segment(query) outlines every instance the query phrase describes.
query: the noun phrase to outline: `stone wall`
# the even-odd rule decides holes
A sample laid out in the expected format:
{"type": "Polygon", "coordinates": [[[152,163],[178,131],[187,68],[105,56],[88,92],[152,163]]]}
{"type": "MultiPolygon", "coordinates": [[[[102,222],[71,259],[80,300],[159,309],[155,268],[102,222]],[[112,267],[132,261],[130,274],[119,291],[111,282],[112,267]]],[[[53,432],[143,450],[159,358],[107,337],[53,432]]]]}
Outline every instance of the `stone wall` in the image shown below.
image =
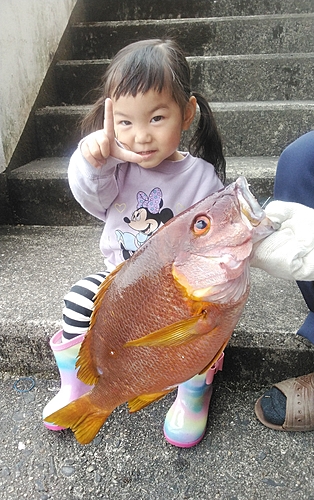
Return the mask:
{"type": "Polygon", "coordinates": [[[1,0],[0,30],[0,172],[4,171],[9,163],[23,130],[50,64],[53,58],[77,0],[1,0]]]}

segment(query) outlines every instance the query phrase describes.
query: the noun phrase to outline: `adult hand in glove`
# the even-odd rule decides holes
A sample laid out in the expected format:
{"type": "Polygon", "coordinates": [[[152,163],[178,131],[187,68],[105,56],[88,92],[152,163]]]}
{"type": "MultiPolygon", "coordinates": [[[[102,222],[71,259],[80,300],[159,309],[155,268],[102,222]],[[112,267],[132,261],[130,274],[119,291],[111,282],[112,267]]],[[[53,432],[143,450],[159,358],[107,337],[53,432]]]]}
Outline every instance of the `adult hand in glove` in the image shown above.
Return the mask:
{"type": "Polygon", "coordinates": [[[263,240],[254,245],[250,264],[251,266],[261,268],[273,276],[289,280],[306,281],[314,281],[314,210],[306,206],[296,203],[276,200],[268,204],[265,210],[268,217],[275,222],[280,223],[280,228],[275,232],[263,240]]]}

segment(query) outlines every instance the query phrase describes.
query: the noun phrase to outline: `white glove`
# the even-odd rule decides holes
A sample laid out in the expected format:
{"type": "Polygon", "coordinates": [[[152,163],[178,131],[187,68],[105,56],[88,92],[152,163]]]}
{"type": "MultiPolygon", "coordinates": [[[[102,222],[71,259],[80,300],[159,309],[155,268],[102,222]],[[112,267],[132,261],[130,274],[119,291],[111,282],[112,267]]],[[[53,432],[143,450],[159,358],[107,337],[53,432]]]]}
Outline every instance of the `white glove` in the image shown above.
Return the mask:
{"type": "Polygon", "coordinates": [[[265,211],[267,215],[272,221],[279,222],[281,226],[277,231],[254,245],[250,265],[264,270],[273,276],[289,280],[308,281],[314,280],[314,210],[308,207],[297,203],[278,201],[273,201],[266,207],[265,211]]]}

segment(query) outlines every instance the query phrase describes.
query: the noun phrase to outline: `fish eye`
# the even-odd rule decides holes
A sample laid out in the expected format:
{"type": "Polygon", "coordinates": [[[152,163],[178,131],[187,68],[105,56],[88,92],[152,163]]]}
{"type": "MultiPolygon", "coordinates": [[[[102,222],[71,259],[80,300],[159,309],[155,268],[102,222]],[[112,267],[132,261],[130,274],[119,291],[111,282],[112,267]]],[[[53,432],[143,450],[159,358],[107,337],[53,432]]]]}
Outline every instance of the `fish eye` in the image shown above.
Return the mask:
{"type": "Polygon", "coordinates": [[[209,230],[211,225],[210,219],[206,216],[202,215],[195,218],[193,226],[193,230],[194,234],[198,236],[206,234],[209,230]]]}

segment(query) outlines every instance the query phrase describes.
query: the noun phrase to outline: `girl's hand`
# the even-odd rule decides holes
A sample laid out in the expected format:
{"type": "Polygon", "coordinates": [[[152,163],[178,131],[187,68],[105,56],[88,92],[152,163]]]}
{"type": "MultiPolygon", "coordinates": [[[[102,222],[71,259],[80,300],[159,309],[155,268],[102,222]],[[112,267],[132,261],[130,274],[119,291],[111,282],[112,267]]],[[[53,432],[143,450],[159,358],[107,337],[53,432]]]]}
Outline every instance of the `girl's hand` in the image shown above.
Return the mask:
{"type": "Polygon", "coordinates": [[[97,169],[106,163],[108,157],[112,156],[118,159],[126,162],[141,163],[142,159],[141,155],[139,155],[131,151],[119,147],[115,139],[113,109],[113,104],[111,99],[107,98],[105,102],[105,111],[104,128],[88,135],[82,142],[80,148],[82,154],[87,161],[97,169]]]}

